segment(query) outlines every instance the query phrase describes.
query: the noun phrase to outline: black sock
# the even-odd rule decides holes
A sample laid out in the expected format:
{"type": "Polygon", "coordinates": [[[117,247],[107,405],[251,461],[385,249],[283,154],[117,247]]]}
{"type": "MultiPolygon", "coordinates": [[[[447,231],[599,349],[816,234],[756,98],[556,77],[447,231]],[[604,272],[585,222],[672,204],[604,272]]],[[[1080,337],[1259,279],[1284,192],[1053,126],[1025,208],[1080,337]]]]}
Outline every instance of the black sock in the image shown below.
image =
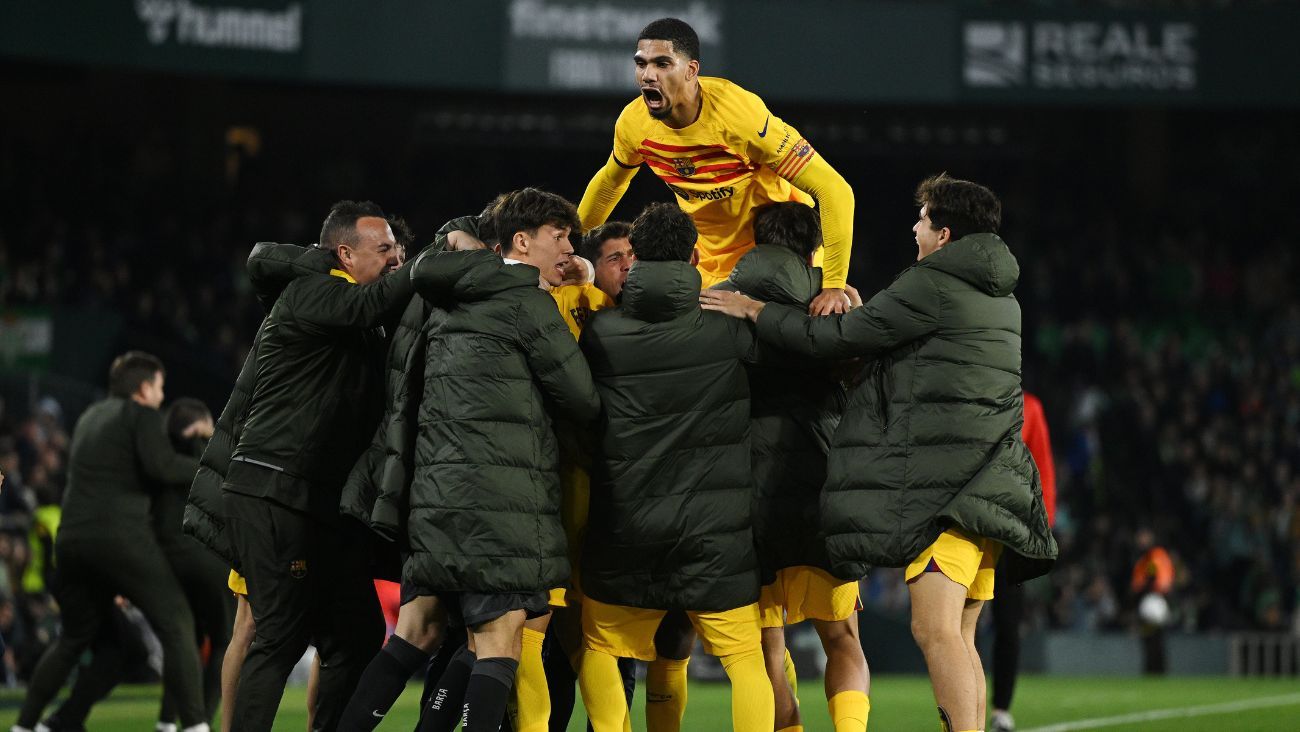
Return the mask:
{"type": "Polygon", "coordinates": [[[631,658],[618,658],[618,666],[624,685],[625,695],[629,709],[631,709],[636,686],[635,672],[636,660],[631,658]]]}
{"type": "Polygon", "coordinates": [[[558,641],[552,624],[547,633],[543,651],[543,661],[551,707],[549,722],[549,732],[564,732],[568,727],[575,703],[575,692],[577,675],[570,662],[568,655],[564,653],[558,641]]]}
{"type": "Polygon", "coordinates": [[[464,628],[453,624],[448,626],[442,642],[430,658],[425,671],[425,681],[420,702],[421,709],[426,708],[438,689],[438,683],[446,670],[451,660],[467,644],[467,633],[464,628]]]}
{"type": "Polygon", "coordinates": [[[519,664],[516,660],[504,657],[479,658],[474,665],[465,694],[464,715],[464,732],[499,732],[505,715],[507,703],[519,664]]]}
{"type": "Polygon", "coordinates": [[[404,689],[413,674],[427,663],[428,654],[396,635],[392,635],[366,668],[340,719],[339,728],[350,730],[373,730],[380,722],[404,689]]]}
{"type": "Polygon", "coordinates": [[[460,721],[469,678],[477,659],[474,653],[468,650],[467,646],[463,645],[450,658],[445,670],[435,684],[429,699],[422,708],[418,732],[451,732],[460,721]]]}

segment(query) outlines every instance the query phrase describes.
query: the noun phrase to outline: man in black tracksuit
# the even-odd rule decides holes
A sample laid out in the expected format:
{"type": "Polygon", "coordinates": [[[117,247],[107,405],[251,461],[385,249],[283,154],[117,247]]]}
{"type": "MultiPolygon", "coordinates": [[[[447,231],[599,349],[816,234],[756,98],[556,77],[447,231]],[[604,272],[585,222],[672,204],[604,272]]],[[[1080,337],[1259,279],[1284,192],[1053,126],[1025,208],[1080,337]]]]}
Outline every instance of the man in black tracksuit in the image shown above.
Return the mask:
{"type": "MultiPolygon", "coordinates": [[[[296,261],[302,271],[283,290],[268,315],[256,343],[256,373],[222,492],[225,527],[239,572],[245,577],[256,629],[240,678],[233,716],[234,729],[255,732],[272,728],[287,676],[308,645],[314,642],[321,657],[320,689],[313,727],[322,730],[334,729],[364,667],[382,642],[383,623],[370,575],[368,541],[361,528],[338,518],[341,486],[373,434],[383,410],[385,340],[382,324],[396,317],[412,295],[411,280],[405,268],[384,277],[397,263],[396,241],[382,211],[372,203],[344,201],[334,205],[323,226],[318,247],[304,251],[296,261]]],[[[256,279],[261,262],[283,260],[267,250],[291,245],[261,244],[249,258],[250,275],[256,279]]]]}
{"type": "Polygon", "coordinates": [[[69,462],[69,479],[55,551],[59,575],[56,592],[62,610],[62,636],[44,654],[33,674],[15,730],[32,729],[79,659],[111,618],[115,595],[123,595],[145,615],[160,640],[164,655],[164,693],[172,694],[183,729],[206,732],[193,619],[180,588],[152,532],[150,515],[151,489],[147,481],[174,483],[188,481],[199,467],[196,459],[176,453],[167,439],[158,409],[163,399],[163,365],[154,356],[131,351],[115,360],[110,370],[110,396],[86,409],[74,429],[69,462]]]}
{"type": "MultiPolygon", "coordinates": [[[[211,723],[219,701],[221,664],[230,636],[234,613],[234,599],[226,589],[227,565],[195,539],[182,533],[182,515],[191,476],[187,472],[185,480],[176,483],[151,485],[154,537],[183,591],[194,618],[199,645],[206,639],[209,645],[209,654],[202,670],[204,721],[211,723]]],[[[131,647],[144,647],[133,637],[121,637],[122,623],[116,622],[104,627],[96,640],[91,663],[80,670],[72,690],[61,706],[43,724],[53,732],[82,730],[93,705],[108,695],[123,679],[125,668],[131,661],[131,647]]],[[[206,406],[195,398],[180,398],[166,409],[166,432],[175,451],[198,459],[213,433],[213,419],[206,406]]],[[[175,729],[177,701],[171,693],[164,693],[159,715],[159,730],[175,729]]]]}

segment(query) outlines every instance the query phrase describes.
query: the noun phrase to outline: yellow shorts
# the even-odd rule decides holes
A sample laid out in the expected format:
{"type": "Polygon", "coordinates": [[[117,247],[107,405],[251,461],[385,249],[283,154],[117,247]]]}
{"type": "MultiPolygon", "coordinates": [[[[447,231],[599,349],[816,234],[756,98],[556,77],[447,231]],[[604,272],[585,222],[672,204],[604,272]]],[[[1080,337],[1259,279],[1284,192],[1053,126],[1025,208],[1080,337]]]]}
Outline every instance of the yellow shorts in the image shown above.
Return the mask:
{"type": "MultiPolygon", "coordinates": [[[[582,625],[586,648],[620,657],[651,661],[657,658],[654,643],[654,636],[666,611],[606,604],[586,597],[583,602],[582,625]]],[[[719,657],[762,648],[758,603],[748,605],[719,612],[686,612],[699,635],[707,653],[719,657]]]]}
{"type": "Polygon", "coordinates": [[[807,619],[838,621],[850,618],[861,608],[857,581],[845,582],[818,568],[806,566],[779,569],[775,581],[761,588],[759,603],[762,628],[777,628],[798,623],[807,619]]]}
{"type": "Polygon", "coordinates": [[[239,573],[232,569],[228,578],[228,587],[234,594],[247,597],[248,593],[245,579],[239,573]]]}
{"type": "Polygon", "coordinates": [[[549,591],[548,596],[548,604],[552,607],[560,608],[569,607],[577,607],[581,605],[583,600],[581,593],[576,584],[576,576],[573,586],[554,588],[549,591]]]}
{"type": "Polygon", "coordinates": [[[991,600],[994,596],[994,569],[1002,550],[1002,544],[993,540],[968,534],[956,528],[946,531],[907,566],[905,580],[911,582],[925,572],[931,560],[946,577],[966,587],[968,599],[981,600],[991,600]]]}

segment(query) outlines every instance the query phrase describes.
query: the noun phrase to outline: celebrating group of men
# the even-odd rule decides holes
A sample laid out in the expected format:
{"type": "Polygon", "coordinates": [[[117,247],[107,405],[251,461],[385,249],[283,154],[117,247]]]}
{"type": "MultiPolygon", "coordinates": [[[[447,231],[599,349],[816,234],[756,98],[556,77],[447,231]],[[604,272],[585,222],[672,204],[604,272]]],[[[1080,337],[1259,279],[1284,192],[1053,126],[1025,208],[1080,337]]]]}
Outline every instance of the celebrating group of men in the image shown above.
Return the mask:
{"type": "MultiPolygon", "coordinates": [[[[161,481],[194,475],[185,529],[227,561],[251,611],[243,623],[251,639],[224,715],[234,730],[271,730],[288,674],[310,643],[319,651],[319,690],[313,697],[313,729],[374,729],[415,672],[427,670],[419,730],[498,730],[506,719],[517,732],[539,732],[567,720],[576,682],[596,732],[630,730],[630,658],[648,662],[646,717],[651,730],[680,730],[686,709],[686,668],[696,637],[731,678],[733,726],[747,732],[802,729],[782,628],[810,618],[827,652],[826,695],[836,732],[867,729],[869,673],[857,632],[858,582],[872,566],[907,566],[915,636],[926,656],[944,729],[982,729],[985,687],[973,633],[999,558],[1018,579],[1045,572],[1055,553],[1034,465],[1023,443],[1017,262],[997,234],[1001,204],[986,187],[940,174],[918,188],[917,263],[865,304],[847,281],[854,199],[847,183],[792,126],[771,115],[758,97],[722,79],[699,76],[699,42],[688,24],[666,18],[645,27],[634,58],[642,94],[619,115],[612,154],[577,204],[532,187],[497,196],[480,215],[451,220],[428,251],[406,263],[384,212],[372,203],[339,202],[329,211],[316,247],[260,243],[249,258],[249,276],[268,313],[199,465],[151,457],[143,468],[161,481]],[[668,184],[679,204],[651,204],[630,224],[606,221],[642,162],[668,184]],[[385,643],[372,578],[401,579],[401,604],[395,630],[385,643]]],[[[123,583],[121,590],[156,623],[168,657],[165,681],[187,730],[205,729],[199,695],[191,626],[149,607],[147,594],[123,583]]],[[[101,421],[116,439],[162,398],[136,399],[134,381],[76,428],[70,497],[90,490],[97,477],[78,470],[78,448],[101,421]]],[[[55,688],[99,626],[87,620],[83,634],[61,640],[43,689],[55,688]]],[[[96,571],[77,558],[104,552],[113,539],[60,538],[61,572],[96,571]]],[[[51,695],[30,697],[18,726],[30,729],[51,695]]],[[[123,556],[158,562],[139,544],[123,556]]],[[[83,604],[94,618],[108,589],[83,604]]]]}

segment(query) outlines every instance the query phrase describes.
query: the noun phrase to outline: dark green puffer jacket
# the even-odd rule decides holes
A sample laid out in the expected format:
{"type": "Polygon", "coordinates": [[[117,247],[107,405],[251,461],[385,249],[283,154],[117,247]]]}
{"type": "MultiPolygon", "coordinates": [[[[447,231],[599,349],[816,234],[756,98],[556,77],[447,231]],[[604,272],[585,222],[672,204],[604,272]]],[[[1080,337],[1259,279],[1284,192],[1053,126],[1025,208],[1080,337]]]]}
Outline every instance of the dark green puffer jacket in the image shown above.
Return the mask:
{"type": "MultiPolygon", "coordinates": [[[[195,538],[230,564],[234,564],[234,554],[224,535],[225,524],[223,516],[221,486],[228,471],[232,451],[239,438],[256,374],[256,356],[268,322],[265,318],[258,329],[253,345],[236,380],[231,396],[216,422],[214,434],[202,454],[198,471],[194,477],[184,511],[183,525],[185,533],[195,538]]],[[[248,271],[253,290],[264,310],[269,313],[286,286],[305,271],[326,275],[333,266],[332,260],[320,256],[318,251],[291,244],[259,243],[250,254],[248,271]]]]}
{"type": "Polygon", "coordinates": [[[749,390],[743,362],[752,358],[755,341],[747,324],[699,309],[700,274],[686,262],[640,261],[630,271],[619,306],[594,313],[579,342],[588,359],[604,409],[592,472],[590,514],[582,562],[582,591],[601,602],[645,608],[720,611],[751,604],[758,598],[759,577],[750,518],[752,487],[749,437],[749,390]]]}
{"type": "MultiPolygon", "coordinates": [[[[753,519],[763,584],[774,581],[776,571],[788,567],[809,566],[830,570],[821,529],[820,498],[827,472],[827,455],[846,402],[845,390],[833,375],[829,363],[803,356],[769,354],[748,367],[751,401],[751,435],[754,484],[753,519]]],[[[726,282],[715,285],[715,289],[738,290],[757,299],[805,309],[821,289],[821,270],[810,266],[793,251],[780,246],[758,245],[739,260],[726,282]]]]}
{"type": "Polygon", "coordinates": [[[382,538],[404,552],[410,481],[414,470],[414,449],[418,425],[418,409],[421,402],[427,342],[426,329],[430,316],[445,317],[445,311],[433,309],[421,296],[412,299],[397,326],[389,348],[385,392],[385,411],[370,446],[353,468],[343,489],[340,512],[366,524],[382,538]]]}
{"type": "Polygon", "coordinates": [[[407,540],[411,554],[403,569],[403,579],[433,591],[538,592],[565,585],[571,576],[560,512],[558,448],[552,425],[552,413],[584,423],[594,419],[600,407],[589,370],[549,294],[538,287],[539,271],[528,265],[507,265],[489,250],[424,255],[417,262],[412,276],[417,292],[433,305],[424,333],[427,343],[407,522],[407,540]]]}
{"type": "Polygon", "coordinates": [[[823,358],[869,357],[862,382],[850,392],[849,404],[833,442],[822,505],[823,525],[833,573],[844,579],[860,579],[871,566],[903,567],[950,526],[1001,542],[1015,557],[1004,556],[1002,567],[1016,581],[1048,572],[1058,550],[1048,527],[1037,470],[1020,436],[1022,421],[1020,306],[1012,294],[1019,275],[1018,262],[1000,238],[992,234],[975,234],[956,240],[909,268],[862,307],[840,316],[810,318],[804,311],[780,305],[767,305],[758,319],[758,335],[766,342],[823,358]]]}

